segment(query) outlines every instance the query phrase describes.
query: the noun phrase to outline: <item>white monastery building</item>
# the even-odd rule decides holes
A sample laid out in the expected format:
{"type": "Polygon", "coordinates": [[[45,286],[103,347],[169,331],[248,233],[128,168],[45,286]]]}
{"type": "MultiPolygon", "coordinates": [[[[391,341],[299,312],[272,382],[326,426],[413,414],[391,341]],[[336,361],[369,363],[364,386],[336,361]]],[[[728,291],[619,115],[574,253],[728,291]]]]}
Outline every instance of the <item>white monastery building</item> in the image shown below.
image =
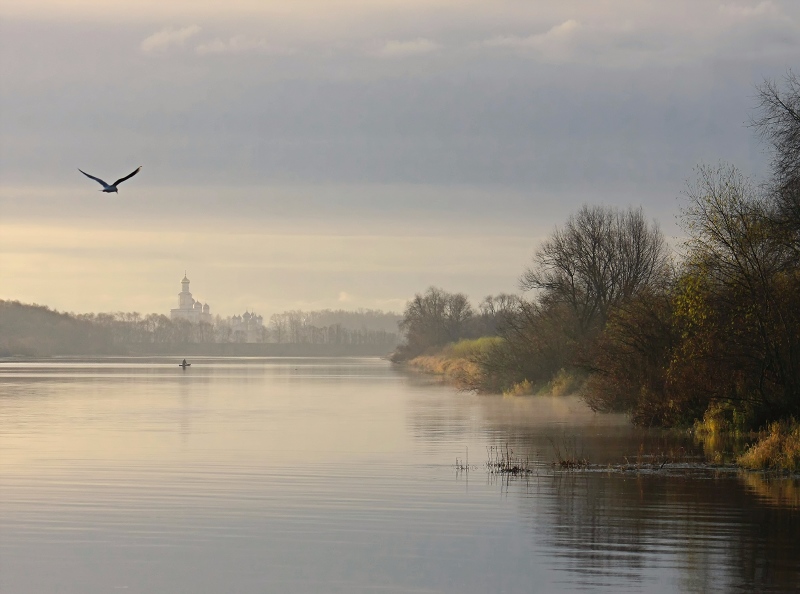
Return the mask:
{"type": "Polygon", "coordinates": [[[205,322],[212,323],[212,317],[210,313],[210,306],[194,300],[192,294],[189,290],[189,280],[185,275],[181,282],[182,289],[179,295],[179,304],[178,308],[170,310],[170,316],[172,320],[184,319],[194,323],[205,322]]]}
{"type": "Polygon", "coordinates": [[[260,337],[264,329],[263,324],[263,317],[253,312],[246,311],[243,315],[235,315],[227,320],[236,338],[240,337],[246,342],[260,342],[260,337]]]}

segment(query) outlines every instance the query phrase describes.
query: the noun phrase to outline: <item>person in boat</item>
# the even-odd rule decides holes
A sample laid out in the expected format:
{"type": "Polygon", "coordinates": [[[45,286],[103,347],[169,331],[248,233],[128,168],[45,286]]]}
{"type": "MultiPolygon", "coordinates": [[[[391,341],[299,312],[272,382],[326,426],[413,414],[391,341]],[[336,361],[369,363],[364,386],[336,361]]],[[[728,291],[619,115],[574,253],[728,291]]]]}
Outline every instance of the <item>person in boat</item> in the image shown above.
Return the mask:
{"type": "Polygon", "coordinates": [[[186,367],[190,365],[190,364],[187,363],[186,359],[183,359],[182,363],[179,365],[185,368],[186,367]]]}

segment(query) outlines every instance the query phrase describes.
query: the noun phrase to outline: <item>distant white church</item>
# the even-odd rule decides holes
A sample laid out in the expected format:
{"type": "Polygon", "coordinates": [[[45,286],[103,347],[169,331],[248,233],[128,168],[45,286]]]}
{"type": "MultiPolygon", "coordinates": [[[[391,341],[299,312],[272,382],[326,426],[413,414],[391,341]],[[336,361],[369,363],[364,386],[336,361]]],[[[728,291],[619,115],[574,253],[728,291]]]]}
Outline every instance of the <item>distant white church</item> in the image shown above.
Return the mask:
{"type": "Polygon", "coordinates": [[[228,321],[236,341],[253,342],[259,342],[263,340],[262,335],[264,330],[263,321],[263,317],[253,312],[246,311],[243,315],[235,315],[227,320],[228,321]]]}
{"type": "Polygon", "coordinates": [[[212,317],[210,313],[210,306],[194,300],[192,294],[189,290],[189,280],[185,275],[181,282],[182,289],[179,295],[179,307],[175,309],[170,309],[170,316],[172,320],[184,319],[194,323],[205,322],[212,323],[212,317]]]}

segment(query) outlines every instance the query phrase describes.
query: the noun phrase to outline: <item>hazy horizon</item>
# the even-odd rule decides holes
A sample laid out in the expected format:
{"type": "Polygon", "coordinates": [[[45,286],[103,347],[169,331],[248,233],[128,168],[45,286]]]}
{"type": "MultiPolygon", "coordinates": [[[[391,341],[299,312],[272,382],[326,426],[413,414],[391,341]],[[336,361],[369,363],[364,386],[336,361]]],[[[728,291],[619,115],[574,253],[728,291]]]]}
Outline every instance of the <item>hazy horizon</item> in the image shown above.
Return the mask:
{"type": "Polygon", "coordinates": [[[765,174],[769,158],[748,122],[756,106],[755,87],[766,78],[779,79],[800,59],[800,5],[789,1],[693,2],[495,2],[436,0],[428,2],[304,1],[290,4],[236,0],[222,7],[213,2],[143,2],[133,16],[123,2],[35,0],[24,4],[3,0],[0,4],[0,139],[0,298],[39,303],[64,311],[130,311],[167,313],[175,305],[185,269],[195,296],[222,317],[254,309],[265,315],[292,309],[378,309],[401,312],[407,299],[433,285],[467,294],[475,303],[488,294],[517,291],[517,280],[541,240],[583,203],[641,207],[673,239],[682,190],[697,164],[729,161],[757,179],[765,174]],[[142,171],[109,196],[76,168],[111,182],[142,164],[142,171]]]}

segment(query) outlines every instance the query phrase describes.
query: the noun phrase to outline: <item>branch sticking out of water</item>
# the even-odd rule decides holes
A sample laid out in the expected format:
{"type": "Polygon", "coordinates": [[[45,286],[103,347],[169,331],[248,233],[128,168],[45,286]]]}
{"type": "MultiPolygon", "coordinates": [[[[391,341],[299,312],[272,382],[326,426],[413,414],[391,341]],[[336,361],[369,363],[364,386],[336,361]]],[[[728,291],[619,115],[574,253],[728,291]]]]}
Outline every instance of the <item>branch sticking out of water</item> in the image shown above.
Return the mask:
{"type": "Polygon", "coordinates": [[[467,472],[470,470],[469,459],[468,447],[466,447],[466,456],[464,460],[460,459],[457,457],[455,461],[455,466],[457,471],[463,472],[467,472]]]}
{"type": "Polygon", "coordinates": [[[490,473],[497,474],[508,474],[515,475],[531,473],[529,457],[527,455],[524,457],[514,454],[514,452],[506,443],[505,447],[499,446],[491,446],[487,448],[488,459],[486,466],[490,473]]]}
{"type": "Polygon", "coordinates": [[[549,439],[557,460],[552,463],[553,467],[565,470],[584,469],[589,466],[588,460],[582,453],[578,453],[576,447],[570,448],[566,441],[562,439],[562,443],[558,444],[551,438],[549,439]]]}

